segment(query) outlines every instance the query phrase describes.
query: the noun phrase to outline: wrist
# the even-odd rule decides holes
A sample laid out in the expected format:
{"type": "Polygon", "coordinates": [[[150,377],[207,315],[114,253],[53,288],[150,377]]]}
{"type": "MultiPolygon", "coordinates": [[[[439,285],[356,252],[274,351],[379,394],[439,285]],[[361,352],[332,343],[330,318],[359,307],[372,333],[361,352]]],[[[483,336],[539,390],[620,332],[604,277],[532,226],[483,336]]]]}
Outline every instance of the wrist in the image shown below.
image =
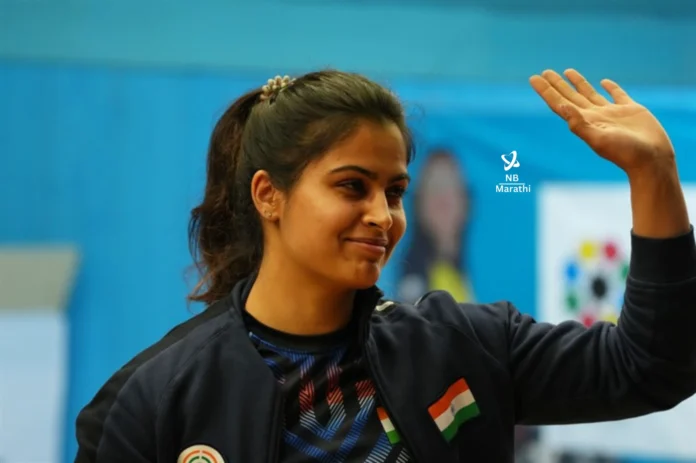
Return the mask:
{"type": "Polygon", "coordinates": [[[682,235],[690,230],[690,224],[684,196],[679,179],[676,163],[672,160],[663,159],[648,166],[633,170],[629,173],[629,179],[633,220],[633,234],[648,238],[669,238],[682,235]]]}
{"type": "Polygon", "coordinates": [[[642,164],[633,168],[626,170],[626,172],[631,188],[636,187],[658,187],[667,183],[671,183],[680,184],[677,166],[675,157],[673,156],[664,156],[642,164]]]}

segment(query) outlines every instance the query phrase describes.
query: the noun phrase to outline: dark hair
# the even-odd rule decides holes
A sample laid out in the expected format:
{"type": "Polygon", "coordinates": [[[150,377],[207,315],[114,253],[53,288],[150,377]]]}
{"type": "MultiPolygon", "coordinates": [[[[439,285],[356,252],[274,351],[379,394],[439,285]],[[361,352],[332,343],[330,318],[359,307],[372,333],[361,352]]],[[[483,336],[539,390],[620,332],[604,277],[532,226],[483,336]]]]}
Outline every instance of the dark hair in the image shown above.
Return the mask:
{"type": "Polygon", "coordinates": [[[258,88],[242,96],[229,107],[217,123],[212,133],[207,160],[207,182],[202,203],[192,210],[189,228],[189,243],[195,264],[202,277],[187,299],[209,304],[226,296],[236,282],[257,270],[263,253],[263,240],[261,222],[251,197],[250,185],[253,175],[259,170],[267,170],[275,187],[287,192],[291,189],[308,163],[320,157],[334,145],[352,134],[361,120],[396,123],[404,137],[409,163],[413,156],[413,147],[403,108],[397,97],[385,88],[358,74],[327,70],[303,75],[267,100],[261,102],[262,89],[258,88]]]}

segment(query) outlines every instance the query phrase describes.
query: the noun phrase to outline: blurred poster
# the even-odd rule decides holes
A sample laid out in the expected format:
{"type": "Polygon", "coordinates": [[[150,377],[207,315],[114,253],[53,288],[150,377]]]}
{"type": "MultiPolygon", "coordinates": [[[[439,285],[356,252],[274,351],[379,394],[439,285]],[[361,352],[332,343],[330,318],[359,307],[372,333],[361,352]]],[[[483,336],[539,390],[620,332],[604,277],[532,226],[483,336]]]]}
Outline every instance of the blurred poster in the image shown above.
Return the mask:
{"type": "MultiPolygon", "coordinates": [[[[599,184],[558,184],[546,186],[539,191],[538,261],[539,265],[538,296],[540,305],[539,320],[555,323],[573,319],[587,325],[599,320],[617,321],[623,302],[623,297],[630,256],[630,232],[632,224],[629,188],[624,184],[613,186],[603,186],[599,184]]],[[[634,419],[605,423],[546,427],[540,428],[542,443],[557,451],[584,453],[600,453],[615,457],[641,455],[664,459],[696,459],[696,441],[692,424],[696,419],[696,396],[672,410],[634,419]]],[[[684,188],[692,217],[696,217],[696,188],[684,188]]]]}
{"type": "Polygon", "coordinates": [[[414,231],[401,268],[401,277],[398,284],[398,296],[403,301],[414,302],[427,291],[439,289],[449,291],[457,301],[464,302],[474,301],[475,297],[466,266],[465,236],[469,225],[470,198],[468,182],[454,152],[446,149],[436,149],[428,153],[423,166],[417,171],[409,227],[414,231]]]}

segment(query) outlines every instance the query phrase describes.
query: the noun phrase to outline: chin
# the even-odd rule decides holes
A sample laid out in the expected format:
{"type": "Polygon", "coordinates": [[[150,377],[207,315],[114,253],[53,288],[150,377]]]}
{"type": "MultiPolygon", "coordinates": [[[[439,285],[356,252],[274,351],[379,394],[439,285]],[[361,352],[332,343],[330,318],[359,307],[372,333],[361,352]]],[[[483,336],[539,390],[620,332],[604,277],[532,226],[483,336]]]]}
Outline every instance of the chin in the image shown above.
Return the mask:
{"type": "Polygon", "coordinates": [[[375,286],[377,283],[381,274],[383,264],[379,262],[364,262],[358,265],[353,274],[351,280],[351,287],[357,289],[366,289],[375,286]]]}
{"type": "Polygon", "coordinates": [[[360,260],[358,261],[351,261],[345,262],[330,269],[326,268],[322,268],[320,272],[322,276],[328,280],[332,286],[352,290],[368,289],[376,285],[381,275],[382,270],[385,264],[383,260],[374,261],[370,260],[360,260]]]}

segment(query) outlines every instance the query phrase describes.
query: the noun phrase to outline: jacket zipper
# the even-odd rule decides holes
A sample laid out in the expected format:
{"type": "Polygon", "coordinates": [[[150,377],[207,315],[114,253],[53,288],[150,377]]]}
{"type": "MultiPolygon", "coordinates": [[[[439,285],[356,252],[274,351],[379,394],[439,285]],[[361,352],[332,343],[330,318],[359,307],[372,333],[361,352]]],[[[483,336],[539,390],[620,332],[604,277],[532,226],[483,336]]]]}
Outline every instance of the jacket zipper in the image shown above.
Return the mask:
{"type": "Polygon", "coordinates": [[[392,408],[381,386],[381,378],[376,374],[376,370],[373,364],[371,355],[366,340],[365,341],[363,349],[365,355],[366,361],[370,375],[371,376],[375,386],[376,393],[386,412],[405,446],[416,462],[425,461],[417,456],[418,450],[408,439],[403,427],[400,426],[396,414],[392,413],[392,408]]]}
{"type": "Polygon", "coordinates": [[[271,443],[269,455],[269,463],[278,463],[279,459],[283,424],[283,418],[284,400],[282,392],[278,391],[274,400],[275,414],[272,426],[271,443]]]}
{"type": "MultiPolygon", "coordinates": [[[[371,377],[375,387],[376,394],[405,446],[415,461],[427,461],[417,457],[418,451],[416,447],[408,440],[403,428],[400,424],[396,416],[392,413],[393,409],[389,403],[387,396],[384,392],[381,385],[381,378],[378,374],[372,360],[372,355],[369,344],[369,328],[372,310],[366,312],[359,329],[359,333],[358,337],[360,348],[361,348],[371,377]]],[[[370,304],[369,307],[374,307],[374,304],[370,304]]],[[[381,296],[381,292],[377,295],[381,296]]]]}

